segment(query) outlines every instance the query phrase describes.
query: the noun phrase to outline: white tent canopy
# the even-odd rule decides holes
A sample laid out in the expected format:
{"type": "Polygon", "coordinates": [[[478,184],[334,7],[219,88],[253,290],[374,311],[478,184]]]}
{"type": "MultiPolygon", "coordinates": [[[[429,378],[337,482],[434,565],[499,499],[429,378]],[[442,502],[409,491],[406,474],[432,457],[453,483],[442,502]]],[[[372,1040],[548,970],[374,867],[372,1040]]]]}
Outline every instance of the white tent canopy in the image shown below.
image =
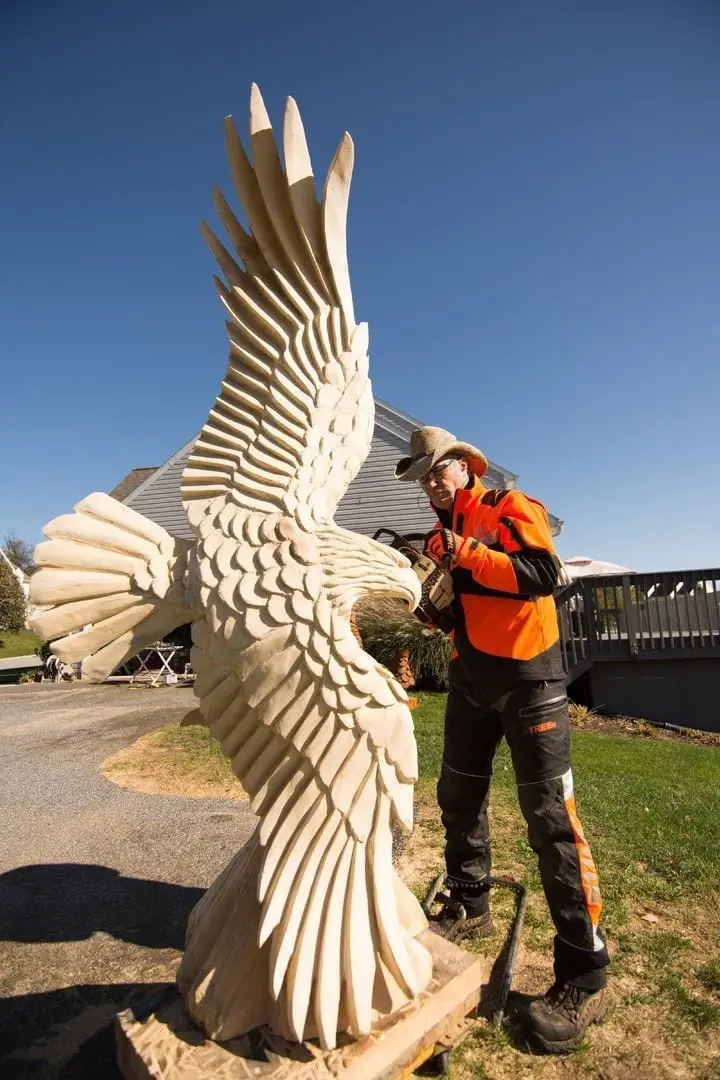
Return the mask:
{"type": "Polygon", "coordinates": [[[606,561],[598,560],[585,556],[576,556],[569,559],[563,559],[564,568],[571,579],[587,576],[593,576],[635,573],[632,569],[606,561]]]}

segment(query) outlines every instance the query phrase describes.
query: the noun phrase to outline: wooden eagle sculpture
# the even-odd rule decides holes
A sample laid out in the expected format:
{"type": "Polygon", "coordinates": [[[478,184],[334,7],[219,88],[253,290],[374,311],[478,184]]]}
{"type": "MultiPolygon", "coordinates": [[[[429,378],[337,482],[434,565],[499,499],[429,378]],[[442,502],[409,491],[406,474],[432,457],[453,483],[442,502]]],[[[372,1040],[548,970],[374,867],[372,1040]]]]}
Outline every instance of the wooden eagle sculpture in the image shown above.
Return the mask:
{"type": "Polygon", "coordinates": [[[334,524],[334,511],[369,452],[374,423],[366,325],[355,322],[346,251],[346,220],[354,149],[349,134],[339,144],[318,203],[305,135],[296,103],[288,99],[283,130],[284,168],[259,89],[250,91],[250,161],[230,117],[225,124],[231,174],[250,229],[246,231],[218,190],[215,197],[218,213],[240,263],[205,226],[205,235],[226,279],[215,283],[229,318],[230,360],[222,386],[183,472],[182,499],[195,539],[185,542],[106,494],[94,493],[47,526],[32,579],[33,627],[64,662],[82,661],[84,676],[100,681],[126,659],[181,624],[192,622],[195,692],[203,718],[228,755],[260,821],[252,838],[210,888],[191,916],[178,982],[192,1016],[213,1039],[229,1039],[261,1024],[296,1040],[317,1036],[323,1048],[334,1048],[339,1031],[365,1035],[378,1014],[390,1014],[420,992],[431,980],[431,956],[415,937],[427,926],[419,906],[391,867],[391,827],[411,828],[417,751],[406,694],[393,677],[362,650],[350,629],[351,608],[361,596],[399,596],[413,609],[420,599],[419,583],[404,555],[334,524]]]}

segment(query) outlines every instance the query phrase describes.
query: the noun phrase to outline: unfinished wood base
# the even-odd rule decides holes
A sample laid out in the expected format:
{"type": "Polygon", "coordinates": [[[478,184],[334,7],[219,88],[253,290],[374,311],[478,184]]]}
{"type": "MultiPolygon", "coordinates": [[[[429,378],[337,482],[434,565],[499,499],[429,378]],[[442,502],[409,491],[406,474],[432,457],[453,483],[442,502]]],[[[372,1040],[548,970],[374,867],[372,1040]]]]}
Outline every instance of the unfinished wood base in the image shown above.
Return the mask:
{"type": "Polygon", "coordinates": [[[433,957],[433,978],[429,986],[407,1008],[375,1027],[371,1035],[356,1042],[346,1038],[336,1050],[322,1051],[315,1042],[292,1043],[262,1028],[222,1044],[206,1039],[190,1019],[179,991],[172,991],[162,1002],[148,1002],[144,1015],[141,1007],[119,1013],[116,1022],[117,1062],[126,1080],[316,1080],[329,1080],[341,1074],[345,1080],[391,1080],[406,1074],[433,1053],[435,1045],[452,1046],[463,1033],[465,1018],[476,1009],[487,963],[428,931],[419,938],[433,957]]]}

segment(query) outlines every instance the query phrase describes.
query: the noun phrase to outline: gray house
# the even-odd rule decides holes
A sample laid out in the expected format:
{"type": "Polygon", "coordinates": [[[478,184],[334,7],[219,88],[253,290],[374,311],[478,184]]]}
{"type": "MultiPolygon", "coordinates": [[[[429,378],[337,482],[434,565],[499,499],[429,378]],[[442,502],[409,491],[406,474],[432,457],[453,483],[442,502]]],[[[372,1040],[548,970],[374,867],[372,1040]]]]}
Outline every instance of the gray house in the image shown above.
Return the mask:
{"type": "MultiPolygon", "coordinates": [[[[381,527],[389,527],[403,533],[430,530],[435,520],[426,498],[416,484],[399,484],[394,477],[394,469],[398,459],[408,452],[411,431],[423,424],[376,398],[375,430],[369,455],[341,502],[335,517],[338,525],[369,536],[381,527]]],[[[157,469],[134,469],[110,494],[164,527],[174,536],[188,538],[192,536],[180,498],[180,478],[195,440],[195,436],[157,469]]],[[[485,479],[489,487],[507,488],[514,486],[518,476],[492,462],[485,479]]],[[[553,530],[557,535],[563,523],[551,516],[553,530]]]]}

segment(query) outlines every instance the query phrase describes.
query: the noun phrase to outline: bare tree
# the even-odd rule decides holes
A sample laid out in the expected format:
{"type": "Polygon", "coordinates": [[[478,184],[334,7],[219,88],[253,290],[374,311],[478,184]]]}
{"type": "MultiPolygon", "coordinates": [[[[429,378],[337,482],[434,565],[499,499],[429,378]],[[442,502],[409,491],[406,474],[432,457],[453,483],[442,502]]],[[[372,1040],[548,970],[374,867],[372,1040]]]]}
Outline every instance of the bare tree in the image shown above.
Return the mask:
{"type": "Polygon", "coordinates": [[[9,560],[17,567],[26,573],[30,573],[35,569],[34,560],[34,549],[32,545],[18,537],[13,531],[7,533],[3,541],[2,547],[9,560]]]}

